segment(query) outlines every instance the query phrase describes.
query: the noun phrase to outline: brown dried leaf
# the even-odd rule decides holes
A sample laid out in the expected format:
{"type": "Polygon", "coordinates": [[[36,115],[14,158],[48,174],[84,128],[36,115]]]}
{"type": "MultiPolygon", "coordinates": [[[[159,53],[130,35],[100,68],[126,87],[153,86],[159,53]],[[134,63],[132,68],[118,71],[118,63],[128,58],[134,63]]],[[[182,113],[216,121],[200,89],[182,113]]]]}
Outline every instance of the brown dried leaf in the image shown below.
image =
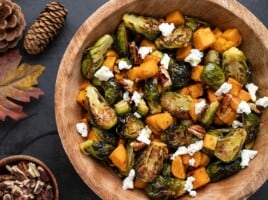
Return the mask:
{"type": "Polygon", "coordinates": [[[42,74],[46,67],[40,65],[36,65],[32,66],[24,63],[20,65],[21,57],[18,50],[12,50],[0,56],[0,120],[4,122],[7,116],[15,120],[18,120],[26,117],[27,115],[23,112],[23,108],[20,104],[19,106],[16,101],[25,102],[30,102],[31,97],[38,99],[40,95],[42,95],[45,93],[40,89],[34,86],[38,84],[37,78],[42,74]]]}

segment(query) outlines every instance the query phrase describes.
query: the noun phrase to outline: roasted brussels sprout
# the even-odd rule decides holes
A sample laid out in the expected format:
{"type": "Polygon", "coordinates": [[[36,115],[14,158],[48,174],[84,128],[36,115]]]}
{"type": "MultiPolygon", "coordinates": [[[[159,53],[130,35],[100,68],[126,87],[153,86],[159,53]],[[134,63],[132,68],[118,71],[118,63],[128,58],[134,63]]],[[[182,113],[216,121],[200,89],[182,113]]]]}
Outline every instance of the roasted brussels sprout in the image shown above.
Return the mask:
{"type": "Polygon", "coordinates": [[[100,160],[107,160],[110,154],[115,148],[116,147],[112,145],[102,141],[99,141],[87,140],[80,144],[80,150],[87,155],[93,156],[94,157],[100,160]]]}
{"type": "Polygon", "coordinates": [[[203,115],[201,121],[202,119],[202,122],[205,127],[209,127],[212,123],[215,117],[217,111],[220,105],[221,104],[217,101],[215,101],[211,103],[210,104],[203,115]]]}
{"type": "Polygon", "coordinates": [[[249,113],[251,114],[243,114],[243,127],[247,132],[247,137],[245,143],[246,144],[250,144],[248,143],[254,142],[257,137],[257,135],[259,132],[260,121],[260,117],[254,113],[249,113]]]}
{"type": "Polygon", "coordinates": [[[160,95],[158,91],[158,83],[156,78],[153,78],[146,80],[144,87],[144,98],[146,101],[150,109],[150,113],[154,114],[157,113],[161,112],[162,109],[160,103],[160,95]]]}
{"type": "Polygon", "coordinates": [[[207,131],[207,135],[208,134],[217,136],[221,138],[229,134],[235,130],[232,128],[218,128],[216,129],[210,129],[207,131]]]}
{"type": "Polygon", "coordinates": [[[116,146],[118,142],[118,138],[117,135],[106,131],[106,130],[101,129],[97,127],[95,127],[93,126],[90,131],[90,132],[93,131],[95,136],[97,137],[99,141],[106,142],[104,143],[110,144],[114,146],[116,146]]]}
{"type": "Polygon", "coordinates": [[[172,175],[171,169],[171,165],[170,162],[164,162],[163,167],[161,174],[165,177],[171,177],[172,175]]]}
{"type": "Polygon", "coordinates": [[[167,129],[161,133],[161,141],[162,141],[168,145],[171,149],[176,149],[180,146],[187,146],[192,143],[193,143],[193,139],[189,133],[188,135],[187,128],[191,125],[189,124],[185,124],[182,122],[187,120],[181,120],[183,121],[179,124],[176,123],[171,126],[167,129]]]}
{"type": "Polygon", "coordinates": [[[114,105],[114,108],[117,114],[119,115],[123,115],[129,113],[131,110],[131,108],[128,102],[124,100],[122,100],[118,102],[114,105]]]}
{"type": "Polygon", "coordinates": [[[142,35],[146,38],[150,40],[154,40],[160,33],[158,26],[160,25],[160,22],[156,19],[152,17],[136,16],[138,15],[128,14],[124,14],[123,19],[123,21],[126,27],[135,32],[142,35]]]}
{"type": "Polygon", "coordinates": [[[92,79],[94,75],[97,70],[102,64],[104,60],[105,55],[107,51],[111,46],[113,42],[113,39],[111,35],[107,34],[105,34],[105,35],[99,38],[95,44],[87,49],[84,56],[83,56],[81,69],[82,73],[83,76],[88,79],[92,79]]]}
{"type": "Polygon", "coordinates": [[[204,26],[209,26],[209,24],[208,23],[197,18],[186,16],[185,17],[185,25],[190,28],[191,28],[192,31],[194,31],[198,29],[199,27],[204,26]]]}
{"type": "Polygon", "coordinates": [[[178,179],[169,177],[157,176],[156,180],[153,182],[148,184],[146,188],[145,189],[146,194],[152,199],[177,199],[181,196],[186,193],[186,190],[184,190],[185,182],[185,180],[178,179]]]}
{"type": "Polygon", "coordinates": [[[137,107],[137,112],[142,116],[146,116],[148,114],[149,110],[149,108],[146,103],[144,99],[141,99],[137,107]]]}
{"type": "Polygon", "coordinates": [[[188,95],[180,94],[176,92],[166,92],[162,94],[160,98],[161,105],[163,109],[164,110],[168,111],[174,117],[183,119],[188,118],[188,112],[190,109],[191,104],[192,102],[192,98],[188,95]]]}
{"type": "Polygon", "coordinates": [[[111,129],[117,122],[117,116],[115,110],[111,107],[109,105],[104,98],[94,86],[90,85],[86,88],[86,96],[88,100],[89,104],[89,110],[92,116],[94,121],[97,125],[103,129],[111,129]]]}
{"type": "Polygon", "coordinates": [[[230,77],[236,80],[243,85],[247,83],[250,73],[250,71],[246,61],[246,57],[242,51],[235,47],[233,47],[223,52],[222,57],[222,67],[224,71],[226,78],[228,78],[230,77]]]}
{"type": "Polygon", "coordinates": [[[123,121],[124,123],[122,128],[120,132],[120,133],[123,137],[131,139],[135,139],[139,134],[140,132],[145,126],[142,120],[139,119],[132,114],[128,114],[123,121]]]}
{"type": "Polygon", "coordinates": [[[177,28],[168,36],[162,36],[158,37],[155,41],[155,43],[158,49],[172,49],[184,47],[189,45],[192,37],[192,31],[190,28],[181,26],[177,28]]]}
{"type": "Polygon", "coordinates": [[[241,164],[241,160],[242,159],[238,158],[232,162],[228,163],[220,162],[222,161],[217,161],[208,165],[207,170],[208,174],[210,178],[211,182],[215,182],[221,180],[230,176],[240,171],[241,169],[240,162],[241,164]]]}
{"type": "Polygon", "coordinates": [[[137,173],[136,177],[140,180],[144,181],[145,182],[150,182],[154,181],[157,176],[161,171],[163,167],[164,160],[167,156],[168,154],[168,150],[167,145],[161,142],[156,142],[154,141],[147,147],[137,159],[135,167],[137,173]]]}
{"type": "Polygon", "coordinates": [[[173,60],[174,61],[170,62],[168,70],[172,82],[172,86],[175,90],[176,89],[186,86],[189,82],[191,78],[191,74],[192,68],[190,64],[186,62],[177,62],[173,60]]]}
{"type": "Polygon", "coordinates": [[[112,105],[117,101],[121,99],[122,99],[124,90],[123,89],[122,85],[118,83],[115,79],[112,78],[107,81],[103,81],[100,87],[102,88],[102,91],[104,95],[105,100],[111,105],[112,105]]]}
{"type": "Polygon", "coordinates": [[[237,156],[242,148],[246,139],[247,135],[247,133],[245,129],[243,128],[239,128],[237,129],[236,129],[232,132],[223,138],[218,140],[214,154],[214,155],[222,161],[226,163],[232,162],[237,156]]]}
{"type": "Polygon", "coordinates": [[[128,37],[127,30],[123,22],[121,23],[120,23],[115,33],[115,47],[121,58],[122,57],[127,57],[128,55],[128,37]]]}
{"type": "Polygon", "coordinates": [[[217,64],[213,63],[209,63],[207,64],[206,64],[202,72],[201,77],[202,81],[206,84],[212,88],[216,90],[225,82],[225,75],[222,69],[217,64]]]}
{"type": "Polygon", "coordinates": [[[122,172],[119,173],[124,176],[128,176],[130,170],[134,168],[135,154],[133,148],[130,144],[131,143],[127,143],[126,147],[127,155],[127,162],[126,171],[122,172]]]}
{"type": "Polygon", "coordinates": [[[212,50],[212,49],[208,51],[204,59],[204,63],[206,64],[210,63],[214,63],[218,65],[222,64],[221,63],[221,60],[219,52],[215,51],[217,50],[212,50]]]}

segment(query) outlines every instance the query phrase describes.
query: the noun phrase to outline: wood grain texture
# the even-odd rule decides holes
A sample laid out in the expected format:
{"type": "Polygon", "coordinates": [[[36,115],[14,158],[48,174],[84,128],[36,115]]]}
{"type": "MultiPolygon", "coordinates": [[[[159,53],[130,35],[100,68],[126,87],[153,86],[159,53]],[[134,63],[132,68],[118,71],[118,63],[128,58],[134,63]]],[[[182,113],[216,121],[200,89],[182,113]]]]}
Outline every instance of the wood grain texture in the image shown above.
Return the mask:
{"type": "MultiPolygon", "coordinates": [[[[80,63],[83,50],[103,34],[113,32],[118,24],[123,14],[127,12],[158,16],[164,16],[171,11],[177,9],[181,10],[184,14],[201,18],[223,29],[233,27],[237,27],[241,32],[243,39],[243,43],[241,47],[251,62],[255,73],[253,79],[255,83],[259,86],[261,95],[268,95],[268,60],[268,32],[264,25],[252,14],[245,8],[236,1],[230,0],[204,0],[200,1],[192,0],[146,0],[111,0],[98,10],[86,20],[76,33],[67,48],[60,65],[57,78],[55,90],[55,104],[56,120],[59,134],[64,148],[70,160],[77,172],[86,184],[97,194],[103,199],[107,199],[111,200],[116,199],[148,199],[141,191],[122,191],[122,181],[111,170],[100,164],[93,159],[87,157],[80,153],[79,144],[82,140],[76,132],[75,125],[81,118],[80,113],[81,110],[75,100],[82,80],[80,73],[80,63]]],[[[243,170],[236,175],[217,183],[210,184],[199,191],[196,199],[214,200],[215,199],[246,199],[260,187],[268,177],[268,169],[266,165],[268,161],[268,132],[268,113],[266,110],[262,117],[261,129],[255,147],[259,151],[258,155],[251,163],[249,167],[243,170]]],[[[190,199],[187,196],[183,199],[190,199]]]]}

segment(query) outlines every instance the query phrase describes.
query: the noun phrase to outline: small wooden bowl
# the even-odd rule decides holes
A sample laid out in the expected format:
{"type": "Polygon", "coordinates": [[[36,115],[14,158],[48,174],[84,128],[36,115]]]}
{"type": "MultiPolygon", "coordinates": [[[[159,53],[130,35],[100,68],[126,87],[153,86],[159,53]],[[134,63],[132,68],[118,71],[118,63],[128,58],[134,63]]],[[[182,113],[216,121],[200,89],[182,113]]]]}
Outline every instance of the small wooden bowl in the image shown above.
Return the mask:
{"type": "MultiPolygon", "coordinates": [[[[159,0],[111,0],[99,9],[85,21],[76,33],[70,42],[62,59],[59,69],[56,83],[55,102],[56,121],[60,137],[64,148],[70,160],[77,172],[87,185],[103,199],[129,199],[149,199],[142,191],[135,190],[122,191],[122,180],[115,175],[112,171],[94,160],[82,154],[79,149],[79,144],[83,141],[76,132],[75,125],[81,118],[81,110],[76,101],[76,96],[79,90],[79,87],[83,80],[80,71],[80,64],[83,52],[86,47],[94,42],[97,38],[106,33],[110,33],[114,31],[124,13],[135,13],[143,15],[163,16],[172,11],[178,9],[186,15],[198,17],[211,23],[223,29],[237,27],[241,32],[243,39],[243,43],[241,48],[247,56],[253,67],[254,73],[253,80],[260,87],[259,92],[261,96],[268,96],[268,55],[268,33],[266,28],[259,20],[237,1],[229,0],[204,0],[200,1],[192,0],[171,0],[167,1],[159,0]]],[[[266,165],[268,162],[268,136],[267,132],[268,128],[268,113],[267,110],[262,114],[260,132],[254,148],[259,151],[257,157],[251,162],[249,167],[245,169],[233,176],[217,183],[212,183],[199,190],[196,199],[203,199],[207,200],[212,199],[245,199],[251,195],[267,180],[268,174],[268,169],[266,165]]],[[[186,195],[183,199],[189,199],[186,195]]]]}
{"type": "Polygon", "coordinates": [[[59,192],[58,185],[56,179],[54,175],[47,165],[40,160],[34,157],[27,155],[13,155],[4,158],[0,160],[0,174],[8,174],[8,172],[6,168],[6,165],[12,166],[22,161],[30,162],[34,163],[38,166],[41,166],[47,173],[49,177],[51,185],[53,188],[54,194],[54,198],[50,200],[59,200],[59,192]]]}

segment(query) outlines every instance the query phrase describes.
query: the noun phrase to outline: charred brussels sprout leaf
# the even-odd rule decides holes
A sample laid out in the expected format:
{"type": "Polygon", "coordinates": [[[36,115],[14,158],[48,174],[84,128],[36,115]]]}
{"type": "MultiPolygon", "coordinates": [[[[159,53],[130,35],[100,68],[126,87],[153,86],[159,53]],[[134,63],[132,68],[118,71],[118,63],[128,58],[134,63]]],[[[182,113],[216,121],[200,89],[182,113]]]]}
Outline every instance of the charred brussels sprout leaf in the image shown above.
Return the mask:
{"type": "Polygon", "coordinates": [[[157,176],[161,171],[163,167],[164,159],[167,157],[168,153],[167,145],[161,142],[152,142],[142,153],[137,159],[136,164],[136,166],[137,178],[145,182],[150,182],[154,181],[157,176]]]}
{"type": "Polygon", "coordinates": [[[163,109],[164,110],[168,111],[171,115],[175,117],[184,119],[188,117],[188,112],[190,109],[191,104],[192,102],[192,98],[188,95],[180,94],[176,92],[166,92],[162,94],[160,99],[161,105],[163,109]]]}
{"type": "Polygon", "coordinates": [[[104,98],[98,91],[94,86],[90,85],[86,88],[86,96],[88,100],[89,104],[89,110],[91,114],[93,117],[94,122],[100,127],[103,129],[111,129],[117,122],[117,116],[115,110],[111,107],[109,105],[104,98]]]}
{"type": "Polygon", "coordinates": [[[202,72],[201,77],[204,83],[211,87],[212,88],[216,90],[225,82],[225,75],[223,71],[217,64],[213,63],[208,63],[204,68],[202,72]]]}
{"type": "Polygon", "coordinates": [[[120,100],[122,101],[117,102],[114,106],[116,113],[121,116],[122,115],[129,113],[131,110],[131,108],[128,102],[124,100],[120,100]]]}
{"type": "Polygon", "coordinates": [[[135,139],[139,135],[140,131],[144,128],[144,124],[142,120],[139,119],[132,114],[128,114],[123,121],[124,123],[121,131],[120,132],[120,133],[123,137],[131,139],[135,139]]]}
{"type": "Polygon", "coordinates": [[[167,144],[170,148],[175,149],[176,149],[180,146],[187,146],[193,142],[193,139],[189,133],[188,135],[187,128],[191,125],[185,125],[182,123],[178,124],[174,124],[167,129],[161,133],[161,141],[162,141],[167,144]]]}
{"type": "Polygon", "coordinates": [[[222,57],[223,55],[222,63],[222,67],[224,71],[226,78],[228,78],[230,77],[236,80],[242,84],[243,86],[246,82],[247,83],[250,73],[250,69],[247,64],[246,59],[246,57],[242,51],[235,47],[233,47],[223,52],[222,57]]]}
{"type": "Polygon", "coordinates": [[[207,171],[210,178],[211,182],[215,182],[221,180],[230,176],[233,175],[241,170],[241,166],[240,165],[241,160],[242,159],[238,158],[237,159],[230,163],[226,163],[219,161],[215,161],[217,162],[212,163],[207,167],[207,171]]]}
{"type": "Polygon", "coordinates": [[[104,60],[105,55],[107,51],[111,46],[113,42],[113,39],[111,35],[107,34],[103,35],[105,36],[100,37],[94,45],[88,48],[82,60],[82,64],[81,69],[83,76],[88,79],[92,79],[94,75],[97,70],[102,64],[104,60]]]}
{"type": "Polygon", "coordinates": [[[156,19],[152,17],[136,16],[138,15],[128,14],[124,14],[123,19],[123,21],[126,27],[135,32],[142,35],[146,38],[150,40],[154,40],[160,33],[158,26],[160,25],[160,22],[156,19]]]}
{"type": "Polygon", "coordinates": [[[251,113],[247,115],[245,113],[243,116],[243,127],[247,132],[247,137],[245,143],[246,144],[250,144],[248,143],[254,142],[257,137],[258,131],[259,133],[260,120],[259,116],[253,113],[251,113]]]}
{"type": "Polygon", "coordinates": [[[205,127],[209,127],[212,123],[215,117],[217,111],[220,105],[221,104],[217,101],[215,101],[211,103],[206,110],[202,117],[202,122],[205,127]]]}
{"type": "Polygon", "coordinates": [[[116,49],[118,52],[119,53],[120,57],[124,57],[128,56],[128,41],[127,30],[124,24],[125,23],[120,23],[116,31],[115,36],[115,45],[116,49]]]}
{"type": "Polygon", "coordinates": [[[168,70],[169,72],[170,77],[172,82],[172,86],[175,90],[176,89],[186,86],[189,82],[191,78],[191,74],[192,68],[190,64],[185,62],[172,62],[169,66],[168,70]]]}
{"type": "Polygon", "coordinates": [[[148,184],[146,188],[145,189],[146,194],[151,198],[154,199],[177,199],[181,196],[186,193],[186,190],[184,190],[185,182],[185,180],[182,180],[174,178],[168,177],[158,176],[154,182],[148,184]]]}
{"type": "Polygon", "coordinates": [[[155,41],[155,43],[158,49],[172,49],[184,47],[189,45],[190,42],[192,37],[192,31],[190,28],[181,26],[177,28],[168,36],[162,36],[158,37],[155,41]]]}
{"type": "Polygon", "coordinates": [[[112,105],[117,101],[121,99],[122,99],[124,89],[123,91],[123,89],[121,85],[114,79],[110,79],[107,81],[103,81],[100,87],[101,87],[104,95],[105,100],[111,105],[112,105]]]}
{"type": "Polygon", "coordinates": [[[215,50],[209,50],[205,57],[204,63],[206,64],[210,63],[214,63],[218,65],[222,64],[221,63],[221,61],[220,54],[215,50]]]}
{"type": "Polygon", "coordinates": [[[161,112],[161,108],[162,110],[160,103],[160,95],[158,91],[158,84],[157,79],[147,79],[144,86],[144,97],[147,102],[148,105],[150,109],[150,113],[154,114],[157,113],[161,112]]]}
{"type": "Polygon", "coordinates": [[[194,31],[198,29],[199,27],[204,26],[211,26],[208,23],[197,18],[185,16],[185,25],[190,28],[191,28],[192,31],[194,31]]]}
{"type": "Polygon", "coordinates": [[[237,156],[242,148],[246,139],[247,135],[247,133],[245,129],[243,128],[239,128],[237,129],[236,129],[232,132],[223,138],[218,140],[214,154],[214,155],[222,161],[226,163],[232,162],[237,156]]]}
{"type": "Polygon", "coordinates": [[[86,140],[86,141],[80,144],[80,147],[81,151],[87,155],[89,155],[94,157],[100,160],[107,160],[111,152],[114,150],[115,146],[112,145],[102,141],[100,141],[86,140]]]}

